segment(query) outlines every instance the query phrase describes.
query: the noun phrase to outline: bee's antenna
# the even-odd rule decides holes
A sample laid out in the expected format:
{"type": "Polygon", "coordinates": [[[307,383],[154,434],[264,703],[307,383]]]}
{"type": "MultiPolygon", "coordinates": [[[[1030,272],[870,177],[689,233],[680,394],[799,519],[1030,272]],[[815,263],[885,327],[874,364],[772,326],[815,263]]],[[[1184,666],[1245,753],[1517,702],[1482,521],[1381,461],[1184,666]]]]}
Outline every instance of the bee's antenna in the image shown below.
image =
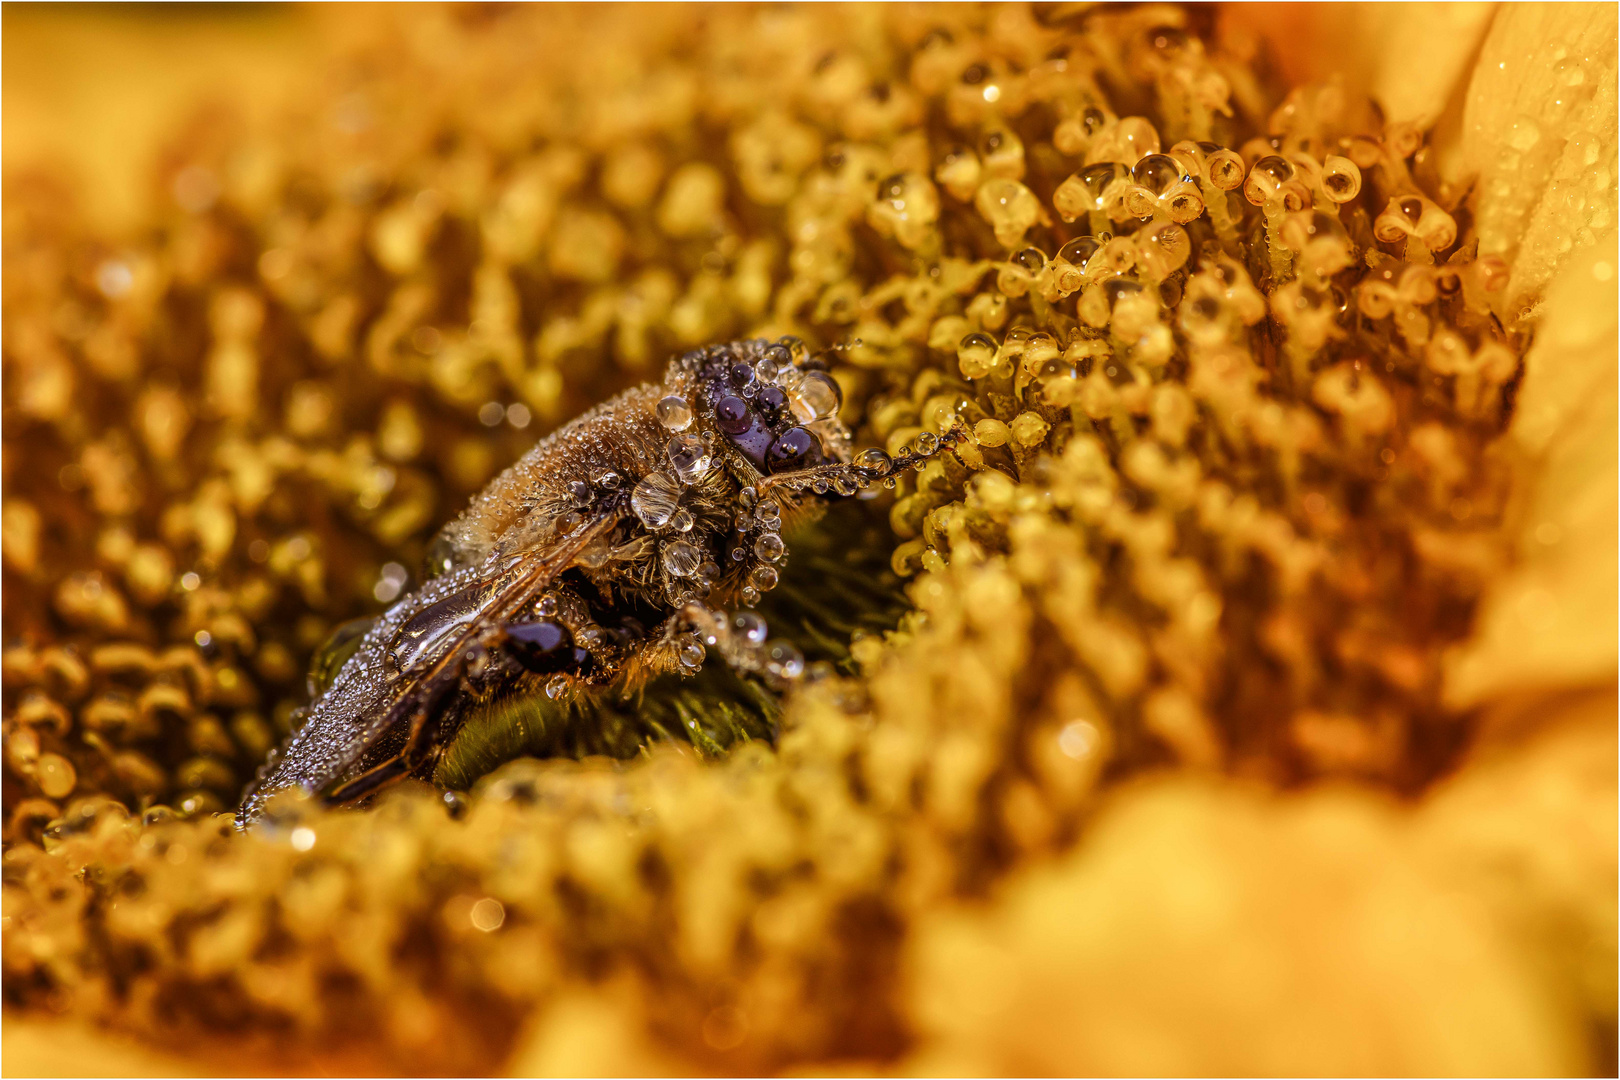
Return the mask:
{"type": "Polygon", "coordinates": [[[856,454],[852,462],[820,466],[787,473],[774,474],[755,485],[756,495],[763,497],[775,489],[798,491],[808,489],[818,494],[851,495],[880,481],[890,486],[897,474],[916,468],[956,446],[970,436],[967,428],[958,417],[944,435],[937,435],[925,431],[916,437],[911,447],[892,457],[880,448],[869,448],[856,454]]]}

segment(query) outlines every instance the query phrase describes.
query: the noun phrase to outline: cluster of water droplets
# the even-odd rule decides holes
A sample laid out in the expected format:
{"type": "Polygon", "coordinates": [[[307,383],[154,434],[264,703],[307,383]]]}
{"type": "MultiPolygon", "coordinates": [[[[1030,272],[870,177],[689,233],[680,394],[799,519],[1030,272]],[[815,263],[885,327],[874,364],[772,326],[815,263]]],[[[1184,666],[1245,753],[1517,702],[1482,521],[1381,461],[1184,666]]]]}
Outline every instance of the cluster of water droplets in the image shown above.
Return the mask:
{"type": "MultiPolygon", "coordinates": [[[[717,464],[711,445],[713,436],[694,431],[694,411],[684,395],[669,394],[655,405],[656,420],[671,436],[665,447],[667,465],[650,471],[637,484],[630,495],[631,511],[648,531],[673,536],[660,546],[659,563],[668,580],[667,590],[674,601],[686,600],[694,591],[702,594],[718,575],[718,569],[698,545],[684,538],[695,526],[695,516],[680,503],[687,489],[708,479],[717,464]]],[[[685,652],[681,657],[683,666],[694,668],[702,663],[700,654],[692,665],[685,652]]]]}
{"type": "Polygon", "coordinates": [[[791,643],[770,639],[767,621],[755,611],[744,610],[728,615],[723,612],[705,610],[691,613],[695,628],[697,651],[702,652],[704,645],[716,649],[735,667],[763,675],[768,685],[780,690],[801,678],[807,669],[803,653],[791,643]]]}
{"type": "Polygon", "coordinates": [[[780,535],[781,523],[781,508],[777,502],[769,498],[759,499],[754,489],[745,489],[741,499],[742,507],[733,520],[737,536],[729,551],[730,560],[740,565],[753,563],[741,592],[742,600],[750,605],[758,602],[762,594],[774,588],[780,580],[780,573],[776,565],[787,555],[787,548],[780,535]]]}

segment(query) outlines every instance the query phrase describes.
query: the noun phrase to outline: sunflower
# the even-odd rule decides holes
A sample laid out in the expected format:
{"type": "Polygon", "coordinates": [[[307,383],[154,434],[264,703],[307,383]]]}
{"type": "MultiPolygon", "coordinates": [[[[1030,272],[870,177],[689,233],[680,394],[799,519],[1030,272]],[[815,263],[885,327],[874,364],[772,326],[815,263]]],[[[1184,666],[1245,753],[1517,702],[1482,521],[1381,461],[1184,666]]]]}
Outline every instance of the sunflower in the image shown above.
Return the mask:
{"type": "MultiPolygon", "coordinates": [[[[143,201],[122,186],[107,199],[7,150],[4,234],[4,950],[7,1070],[460,1072],[1541,1073],[1615,1068],[1616,14],[1605,5],[1178,9],[1063,5],[978,8],[396,8],[253,15],[277,42],[203,112],[149,90],[164,136],[143,201]],[[965,422],[974,438],[877,499],[850,505],[797,546],[771,615],[821,666],[781,700],[722,677],[670,684],[582,715],[569,738],[535,742],[501,715],[465,735],[436,777],[354,812],[288,804],[283,829],[237,834],[224,812],[297,715],[310,658],[332,627],[400,595],[436,527],[541,433],[696,344],[791,332],[827,353],[858,438],[893,452],[965,422]]],[[[94,40],[197,40],[194,25],[113,22],[94,40]]]]}

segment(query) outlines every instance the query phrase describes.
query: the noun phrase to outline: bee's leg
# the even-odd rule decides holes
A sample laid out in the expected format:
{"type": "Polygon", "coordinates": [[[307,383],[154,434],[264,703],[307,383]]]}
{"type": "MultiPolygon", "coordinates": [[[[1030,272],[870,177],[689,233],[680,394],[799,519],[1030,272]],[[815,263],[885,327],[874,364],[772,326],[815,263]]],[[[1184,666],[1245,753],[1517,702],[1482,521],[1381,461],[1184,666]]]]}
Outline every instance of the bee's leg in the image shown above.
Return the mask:
{"type": "Polygon", "coordinates": [[[852,495],[859,490],[903,472],[919,467],[927,461],[952,449],[969,436],[966,427],[959,422],[932,446],[924,450],[909,449],[892,458],[880,450],[872,449],[857,455],[854,462],[825,465],[771,475],[755,485],[754,490],[759,497],[767,497],[776,490],[811,491],[820,494],[852,495]]]}

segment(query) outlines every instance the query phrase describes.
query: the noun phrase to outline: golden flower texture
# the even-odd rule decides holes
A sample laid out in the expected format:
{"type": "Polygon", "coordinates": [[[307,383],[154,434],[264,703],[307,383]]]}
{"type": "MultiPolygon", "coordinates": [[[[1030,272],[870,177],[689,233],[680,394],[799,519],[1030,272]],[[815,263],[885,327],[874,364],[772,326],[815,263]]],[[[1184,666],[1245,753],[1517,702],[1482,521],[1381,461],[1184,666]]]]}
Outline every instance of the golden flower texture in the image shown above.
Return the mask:
{"type": "MultiPolygon", "coordinates": [[[[392,7],[308,16],[324,58],[244,120],[216,108],[163,144],[152,207],[125,229],[94,224],[57,174],[7,167],[4,219],[4,987],[7,1070],[616,1073],[1612,1073],[1616,1063],[1616,23],[1613,5],[1206,8],[1006,7],[392,7]],[[540,434],[694,345],[792,332],[829,354],[860,442],[894,451],[965,421],[975,438],[792,548],[800,565],[845,566],[845,578],[801,577],[798,629],[835,670],[787,695],[774,742],[741,738],[720,690],[682,700],[667,738],[579,741],[625,754],[519,760],[522,739],[495,729],[452,749],[453,806],[421,783],[353,812],[290,804],[282,827],[238,834],[224,815],[303,701],[306,662],[331,627],[397,597],[435,529],[540,434]]],[[[633,705],[581,723],[638,724],[633,705]]]]}

